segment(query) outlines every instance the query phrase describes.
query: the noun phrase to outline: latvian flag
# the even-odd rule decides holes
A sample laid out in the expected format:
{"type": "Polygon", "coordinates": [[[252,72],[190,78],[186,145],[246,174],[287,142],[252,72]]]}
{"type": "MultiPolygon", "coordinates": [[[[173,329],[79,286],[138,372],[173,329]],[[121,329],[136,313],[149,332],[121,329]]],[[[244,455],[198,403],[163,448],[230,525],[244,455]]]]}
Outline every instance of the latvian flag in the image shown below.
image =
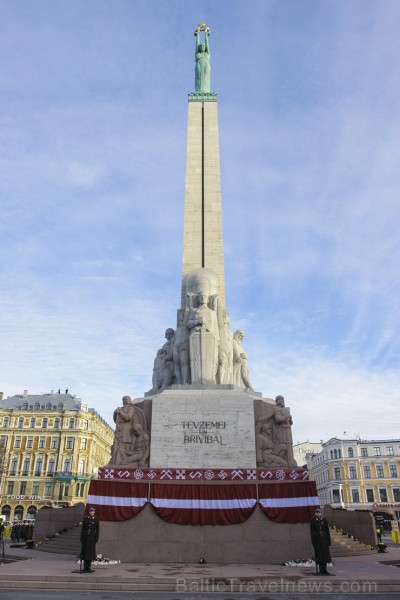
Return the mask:
{"type": "Polygon", "coordinates": [[[251,516],[258,502],[262,511],[270,520],[280,523],[305,523],[310,521],[313,515],[313,508],[319,504],[315,482],[305,482],[249,484],[243,483],[228,484],[222,483],[207,484],[181,483],[144,483],[124,481],[92,480],[86,506],[95,506],[100,520],[107,521],[124,521],[134,517],[149,503],[158,516],[167,522],[185,525],[230,525],[244,522],[251,516]]]}
{"type": "Polygon", "coordinates": [[[314,515],[314,507],[319,504],[315,481],[309,481],[307,482],[297,482],[273,484],[259,484],[258,489],[258,495],[260,506],[262,510],[270,520],[279,523],[308,523],[314,515]]]}
{"type": "Polygon", "coordinates": [[[236,484],[230,485],[195,485],[161,484],[156,483],[151,486],[150,503],[157,514],[166,521],[177,524],[188,525],[228,525],[240,523],[246,521],[254,510],[257,502],[257,494],[256,485],[240,485],[236,484]]]}
{"type": "Polygon", "coordinates": [[[99,519],[105,521],[122,521],[130,519],[137,515],[144,507],[148,501],[149,487],[150,483],[122,482],[92,480],[90,484],[89,493],[87,500],[87,506],[94,506],[99,519]]]}

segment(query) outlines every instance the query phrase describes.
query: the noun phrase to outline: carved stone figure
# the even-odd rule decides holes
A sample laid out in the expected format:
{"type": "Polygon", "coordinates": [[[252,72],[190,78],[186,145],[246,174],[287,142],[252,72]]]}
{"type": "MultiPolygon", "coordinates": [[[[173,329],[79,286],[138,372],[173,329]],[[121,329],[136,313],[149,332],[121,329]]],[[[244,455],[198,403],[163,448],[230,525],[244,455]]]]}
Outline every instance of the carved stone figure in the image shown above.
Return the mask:
{"type": "Polygon", "coordinates": [[[241,330],[237,330],[233,335],[233,384],[245,390],[253,390],[249,379],[249,375],[247,365],[247,355],[242,347],[242,343],[245,336],[245,332],[241,330]]]}
{"type": "Polygon", "coordinates": [[[258,467],[287,467],[287,461],[280,455],[286,453],[286,445],[274,444],[272,437],[272,427],[268,420],[268,419],[259,418],[256,427],[256,459],[258,467]]]}
{"type": "Polygon", "coordinates": [[[188,318],[187,327],[193,332],[203,330],[209,331],[219,341],[219,332],[217,314],[215,309],[216,297],[214,296],[210,298],[206,292],[200,291],[197,295],[197,307],[191,307],[188,318]]]}
{"type": "Polygon", "coordinates": [[[195,49],[195,91],[197,92],[210,93],[211,85],[210,81],[211,77],[210,54],[208,39],[210,35],[210,30],[203,23],[195,30],[194,34],[196,38],[195,49]],[[200,31],[205,31],[205,38],[204,43],[200,42],[200,31]]]}
{"type": "MultiPolygon", "coordinates": [[[[133,406],[132,399],[128,396],[123,396],[123,406],[117,408],[114,412],[113,417],[116,427],[113,446],[112,447],[112,455],[109,465],[122,465],[130,463],[130,458],[134,449],[135,444],[133,442],[135,428],[139,427],[141,432],[144,434],[144,430],[147,425],[146,418],[143,412],[140,408],[133,406]]],[[[147,439],[149,434],[146,433],[147,439]]]]}
{"type": "Polygon", "coordinates": [[[284,397],[280,395],[278,395],[275,400],[275,406],[273,418],[274,425],[273,429],[274,433],[274,438],[278,444],[286,446],[286,452],[284,457],[289,467],[298,466],[293,455],[293,442],[291,429],[293,422],[292,417],[289,411],[285,406],[284,397]]]}
{"type": "Polygon", "coordinates": [[[196,299],[197,307],[193,306],[193,294],[188,294],[188,303],[190,308],[187,325],[190,332],[189,340],[192,383],[216,383],[216,375],[218,367],[218,358],[219,330],[216,310],[217,298],[217,294],[209,297],[207,293],[201,290],[197,294],[196,299]]]}
{"type": "Polygon", "coordinates": [[[151,392],[155,393],[161,389],[163,380],[163,371],[165,362],[166,352],[162,349],[158,349],[156,357],[154,361],[153,373],[152,382],[152,388],[151,392]]]}
{"type": "Polygon", "coordinates": [[[178,325],[175,333],[172,352],[173,352],[174,372],[176,384],[186,384],[190,383],[190,369],[189,346],[189,339],[188,330],[185,322],[188,311],[180,310],[178,312],[178,325]]]}
{"type": "Polygon", "coordinates": [[[229,328],[230,322],[229,313],[226,309],[222,309],[221,320],[222,322],[219,329],[220,335],[220,340],[218,361],[217,384],[231,384],[233,381],[233,335],[229,328]]]}
{"type": "Polygon", "coordinates": [[[163,345],[162,349],[164,353],[163,357],[162,372],[162,381],[161,390],[168,388],[172,384],[174,371],[173,354],[174,332],[173,328],[168,328],[165,333],[165,337],[167,341],[163,345]]]}
{"type": "Polygon", "coordinates": [[[120,464],[132,467],[144,467],[148,466],[149,460],[149,451],[150,447],[149,442],[149,435],[145,432],[140,424],[135,424],[132,429],[133,437],[130,445],[128,445],[123,462],[120,464]]]}

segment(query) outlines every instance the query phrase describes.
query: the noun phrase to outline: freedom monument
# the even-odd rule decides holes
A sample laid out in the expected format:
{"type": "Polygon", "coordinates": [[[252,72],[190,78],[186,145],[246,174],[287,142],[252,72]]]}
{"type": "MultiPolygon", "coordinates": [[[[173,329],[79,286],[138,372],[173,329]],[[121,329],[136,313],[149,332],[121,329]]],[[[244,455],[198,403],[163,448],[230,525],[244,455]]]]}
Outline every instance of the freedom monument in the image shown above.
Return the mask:
{"type": "Polygon", "coordinates": [[[291,427],[292,419],[283,397],[265,398],[252,388],[243,341],[246,334],[241,330],[231,331],[229,310],[226,305],[220,174],[217,94],[211,91],[210,30],[204,23],[195,29],[195,92],[189,93],[181,297],[175,326],[166,328],[165,339],[155,351],[151,388],[142,398],[134,399],[124,395],[123,405],[114,411],[116,431],[110,464],[99,470],[99,478],[91,482],[87,504],[94,505],[103,524],[98,550],[120,560],[140,562],[156,561],[197,562],[202,556],[209,562],[278,562],[309,554],[308,523],[318,502],[314,483],[308,481],[308,471],[297,466],[293,456],[291,427]]]}

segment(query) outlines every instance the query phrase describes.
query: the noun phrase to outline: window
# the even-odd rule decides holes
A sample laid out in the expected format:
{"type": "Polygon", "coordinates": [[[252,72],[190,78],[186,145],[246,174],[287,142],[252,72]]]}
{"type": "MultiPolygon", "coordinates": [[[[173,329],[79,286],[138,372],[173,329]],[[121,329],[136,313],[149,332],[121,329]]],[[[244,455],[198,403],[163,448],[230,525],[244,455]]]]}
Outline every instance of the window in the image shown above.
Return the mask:
{"type": "Polygon", "coordinates": [[[386,454],[389,455],[394,455],[394,451],[393,446],[387,446],[386,449],[386,454]]]}
{"type": "Polygon", "coordinates": [[[32,448],[33,446],[33,436],[28,436],[27,441],[26,448],[32,448]]]}
{"type": "Polygon", "coordinates": [[[72,449],[73,447],[73,443],[74,439],[72,437],[68,437],[66,441],[66,449],[72,449]]]}
{"type": "Polygon", "coordinates": [[[45,448],[45,444],[46,438],[44,436],[40,436],[39,441],[39,448],[45,448]]]}
{"type": "Polygon", "coordinates": [[[83,497],[84,495],[85,484],[83,483],[81,483],[80,497],[83,497]]]}
{"type": "Polygon", "coordinates": [[[340,501],[340,493],[338,489],[334,489],[333,491],[332,489],[333,502],[335,503],[339,503],[340,501]]]}
{"type": "Polygon", "coordinates": [[[5,449],[7,445],[7,437],[5,435],[1,435],[3,436],[0,436],[0,449],[5,449]]]}
{"type": "Polygon", "coordinates": [[[66,473],[68,473],[70,472],[71,464],[71,460],[69,457],[65,459],[64,463],[64,467],[63,471],[66,473]]]}
{"type": "Polygon", "coordinates": [[[82,459],[79,460],[78,469],[78,473],[79,475],[83,475],[84,474],[85,466],[85,461],[82,459]]]}
{"type": "Polygon", "coordinates": [[[368,452],[367,448],[363,447],[365,448],[361,448],[361,457],[366,457],[368,456],[368,452]]]}
{"type": "Polygon", "coordinates": [[[22,476],[28,476],[29,472],[30,463],[30,459],[29,458],[25,458],[23,465],[22,476]]]}
{"type": "Polygon", "coordinates": [[[364,477],[367,478],[371,478],[371,470],[369,465],[365,465],[364,467],[363,465],[364,477]]]}
{"type": "Polygon", "coordinates": [[[352,447],[349,447],[348,450],[348,457],[349,457],[353,458],[354,456],[354,452],[352,447]]]}
{"type": "Polygon", "coordinates": [[[40,403],[35,403],[34,408],[35,410],[39,410],[40,408],[40,403]]]}
{"type": "Polygon", "coordinates": [[[14,486],[14,482],[8,482],[7,487],[7,494],[9,495],[13,495],[14,486]]]}
{"type": "Polygon", "coordinates": [[[36,462],[35,472],[35,476],[40,476],[42,471],[43,464],[43,460],[42,458],[38,458],[36,462]]]}
{"type": "Polygon", "coordinates": [[[60,428],[60,418],[55,418],[54,421],[54,428],[58,428],[56,429],[60,428]]]}
{"type": "Polygon", "coordinates": [[[19,494],[21,495],[25,495],[26,493],[26,485],[27,485],[26,481],[24,481],[20,483],[20,487],[19,494]]]}
{"type": "Polygon", "coordinates": [[[337,479],[341,479],[341,471],[340,467],[334,467],[334,478],[337,479]]]}
{"type": "Polygon", "coordinates": [[[55,471],[55,460],[56,459],[52,458],[49,460],[48,467],[48,472],[47,470],[48,475],[53,475],[55,471]]]}
{"type": "Polygon", "coordinates": [[[51,448],[53,449],[57,449],[58,447],[58,439],[57,437],[53,437],[51,440],[51,448]]]}
{"type": "Polygon", "coordinates": [[[4,416],[3,422],[3,426],[4,428],[8,428],[10,425],[10,417],[6,416],[5,418],[4,416]]]}
{"type": "Polygon", "coordinates": [[[397,477],[397,468],[395,464],[390,464],[389,467],[390,477],[397,477]]]}
{"type": "Polygon", "coordinates": [[[30,422],[30,428],[35,428],[36,426],[36,419],[35,417],[31,417],[30,422]]]}
{"type": "Polygon", "coordinates": [[[84,420],[83,423],[83,428],[84,430],[88,430],[88,420],[84,420]]]}
{"type": "Polygon", "coordinates": [[[21,446],[21,436],[16,436],[14,442],[14,448],[20,448],[21,446]]]}
{"type": "Polygon", "coordinates": [[[82,438],[81,441],[80,449],[82,450],[86,450],[87,446],[87,440],[86,438],[82,438]]]}
{"type": "Polygon", "coordinates": [[[75,419],[73,418],[72,417],[69,421],[69,428],[74,429],[75,427],[75,419]]]}
{"type": "Polygon", "coordinates": [[[384,472],[383,465],[376,465],[376,474],[378,478],[383,478],[384,476],[384,472]]]}
{"type": "Polygon", "coordinates": [[[338,456],[338,454],[337,449],[334,449],[334,458],[337,458],[338,456]]]}
{"type": "Polygon", "coordinates": [[[340,448],[338,451],[338,457],[341,458],[342,457],[341,450],[340,448]]]}
{"type": "Polygon", "coordinates": [[[48,418],[44,417],[42,420],[42,428],[47,428],[48,424],[48,418]]]}
{"type": "Polygon", "coordinates": [[[23,417],[19,417],[18,422],[18,428],[23,428],[24,424],[24,419],[23,417]]]}
{"type": "Polygon", "coordinates": [[[374,447],[374,455],[376,456],[380,456],[381,454],[381,448],[379,447],[374,447]]]}
{"type": "Polygon", "coordinates": [[[380,501],[384,503],[387,503],[388,501],[387,492],[386,488],[380,488],[379,491],[380,497],[380,501]]]}
{"type": "Polygon", "coordinates": [[[393,488],[393,498],[394,502],[400,502],[400,488],[393,488]]]}
{"type": "Polygon", "coordinates": [[[366,496],[367,502],[374,502],[374,494],[373,489],[366,489],[366,496]]]}
{"type": "Polygon", "coordinates": [[[39,483],[34,483],[32,486],[32,494],[34,495],[38,495],[39,493],[39,483]]]}
{"type": "Polygon", "coordinates": [[[357,479],[357,475],[356,466],[350,466],[349,469],[349,477],[352,479],[357,479]]]}
{"type": "Polygon", "coordinates": [[[358,489],[353,489],[351,490],[352,496],[352,500],[354,503],[358,503],[360,502],[359,491],[358,489]]]}
{"type": "Polygon", "coordinates": [[[18,462],[18,459],[15,457],[13,457],[10,463],[10,475],[16,475],[17,466],[18,462]]]}
{"type": "Polygon", "coordinates": [[[50,483],[46,483],[45,486],[45,496],[51,496],[52,494],[52,484],[50,483]]]}

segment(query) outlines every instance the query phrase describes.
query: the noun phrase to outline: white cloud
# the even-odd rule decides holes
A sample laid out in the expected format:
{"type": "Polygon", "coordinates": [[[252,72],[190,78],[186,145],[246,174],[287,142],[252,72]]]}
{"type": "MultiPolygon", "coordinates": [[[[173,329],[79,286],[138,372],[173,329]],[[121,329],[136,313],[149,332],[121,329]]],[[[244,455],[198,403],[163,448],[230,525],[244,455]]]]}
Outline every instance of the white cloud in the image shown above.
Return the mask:
{"type": "Polygon", "coordinates": [[[69,165],[68,170],[68,179],[72,185],[86,189],[90,189],[94,187],[98,182],[101,174],[101,168],[98,166],[83,165],[76,162],[74,162],[69,165]]]}

